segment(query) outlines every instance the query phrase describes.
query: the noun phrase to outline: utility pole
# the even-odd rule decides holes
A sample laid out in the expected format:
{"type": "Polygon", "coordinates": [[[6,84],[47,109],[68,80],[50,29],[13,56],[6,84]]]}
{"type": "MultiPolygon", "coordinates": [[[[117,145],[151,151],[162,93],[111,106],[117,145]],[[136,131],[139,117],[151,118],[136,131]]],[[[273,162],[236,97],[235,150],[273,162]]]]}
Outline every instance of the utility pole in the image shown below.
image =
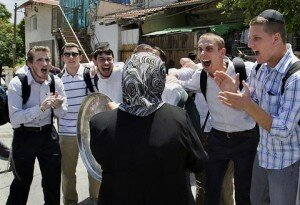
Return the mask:
{"type": "Polygon", "coordinates": [[[15,3],[14,14],[14,28],[13,32],[14,30],[12,49],[13,47],[13,68],[15,67],[16,63],[16,26],[17,18],[16,20],[17,16],[17,3],[15,3]]]}

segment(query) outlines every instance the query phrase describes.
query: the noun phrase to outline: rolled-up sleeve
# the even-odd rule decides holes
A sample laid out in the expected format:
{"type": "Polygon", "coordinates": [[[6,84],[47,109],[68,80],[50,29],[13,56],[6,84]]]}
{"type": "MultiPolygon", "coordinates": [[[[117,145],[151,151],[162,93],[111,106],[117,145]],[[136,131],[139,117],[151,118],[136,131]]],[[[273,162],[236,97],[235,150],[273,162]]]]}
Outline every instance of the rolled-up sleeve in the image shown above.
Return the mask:
{"type": "Polygon", "coordinates": [[[300,90],[300,74],[298,74],[290,77],[286,83],[284,92],[280,99],[280,102],[278,111],[278,115],[272,115],[273,121],[272,119],[272,124],[269,135],[276,137],[280,140],[285,141],[290,137],[295,135],[295,129],[300,130],[298,124],[300,120],[300,94],[299,96],[300,90]]]}
{"type": "Polygon", "coordinates": [[[200,91],[200,74],[202,70],[199,69],[195,71],[193,75],[189,80],[185,81],[179,81],[179,84],[183,86],[186,90],[193,91],[201,92],[200,91]]]}

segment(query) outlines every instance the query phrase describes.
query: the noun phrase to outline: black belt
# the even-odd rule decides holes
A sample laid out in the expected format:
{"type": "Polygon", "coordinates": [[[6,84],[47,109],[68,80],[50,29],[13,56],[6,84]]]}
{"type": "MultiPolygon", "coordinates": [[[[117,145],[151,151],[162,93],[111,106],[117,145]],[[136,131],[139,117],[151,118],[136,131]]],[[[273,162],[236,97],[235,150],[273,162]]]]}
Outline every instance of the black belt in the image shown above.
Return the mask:
{"type": "Polygon", "coordinates": [[[218,133],[227,137],[228,138],[234,137],[238,137],[242,135],[243,134],[249,134],[255,131],[255,128],[248,130],[236,132],[226,132],[218,130],[214,128],[213,127],[211,131],[218,133]]]}
{"type": "Polygon", "coordinates": [[[49,125],[45,125],[41,127],[26,127],[22,125],[19,127],[14,129],[15,131],[30,132],[51,132],[52,130],[52,124],[47,124],[49,125]]]}

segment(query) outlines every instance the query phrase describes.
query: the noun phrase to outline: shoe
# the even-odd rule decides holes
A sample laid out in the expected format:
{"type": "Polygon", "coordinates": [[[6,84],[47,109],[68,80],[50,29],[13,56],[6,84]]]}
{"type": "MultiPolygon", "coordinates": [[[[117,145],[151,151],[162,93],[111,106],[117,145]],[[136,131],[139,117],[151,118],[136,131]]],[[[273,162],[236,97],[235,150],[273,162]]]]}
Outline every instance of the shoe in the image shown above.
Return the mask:
{"type": "Polygon", "coordinates": [[[5,145],[1,142],[0,143],[0,159],[8,161],[10,153],[10,149],[5,145]]]}
{"type": "Polygon", "coordinates": [[[87,198],[79,203],[77,204],[80,205],[97,205],[98,203],[98,199],[90,197],[87,198]]]}

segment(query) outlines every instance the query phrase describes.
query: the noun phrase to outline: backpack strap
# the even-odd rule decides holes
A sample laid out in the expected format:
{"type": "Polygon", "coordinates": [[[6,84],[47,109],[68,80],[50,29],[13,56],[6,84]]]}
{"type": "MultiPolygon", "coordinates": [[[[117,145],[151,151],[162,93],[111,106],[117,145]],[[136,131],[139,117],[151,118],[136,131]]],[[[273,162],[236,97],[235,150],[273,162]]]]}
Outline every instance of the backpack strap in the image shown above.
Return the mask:
{"type": "MultiPolygon", "coordinates": [[[[207,102],[206,96],[207,84],[207,71],[206,73],[203,69],[200,74],[200,89],[204,97],[206,102],[207,102]]],[[[201,131],[204,132],[205,128],[209,115],[210,115],[209,110],[208,110],[203,126],[201,127],[201,131]]]]}
{"type": "Polygon", "coordinates": [[[207,122],[207,121],[209,117],[209,113],[210,114],[208,109],[207,114],[205,120],[202,127],[201,126],[201,131],[204,132],[207,122]]]}
{"type": "Polygon", "coordinates": [[[257,64],[255,68],[255,72],[257,73],[262,64],[257,64]]]}
{"type": "Polygon", "coordinates": [[[58,74],[56,75],[60,78],[62,78],[63,74],[64,75],[66,68],[65,68],[58,74]]]}
{"type": "MultiPolygon", "coordinates": [[[[49,75],[51,79],[50,86],[49,84],[50,88],[50,92],[53,94],[55,94],[55,84],[54,75],[51,73],[49,73],[49,75]]],[[[51,123],[53,126],[54,111],[52,107],[51,110],[51,123]]]]}
{"type": "Polygon", "coordinates": [[[26,104],[29,98],[31,91],[30,85],[28,85],[28,79],[26,75],[22,73],[23,74],[17,74],[18,77],[21,83],[22,87],[22,93],[23,105],[26,104]]]}
{"type": "Polygon", "coordinates": [[[97,90],[98,91],[99,91],[98,86],[98,84],[99,78],[97,74],[94,76],[94,84],[97,90]]]}
{"type": "Polygon", "coordinates": [[[49,84],[50,88],[50,92],[53,94],[55,94],[55,84],[54,75],[51,73],[49,73],[49,75],[51,79],[50,86],[49,84]]]}
{"type": "Polygon", "coordinates": [[[202,70],[200,74],[200,89],[206,101],[207,101],[206,98],[207,81],[207,72],[203,70],[202,70]]]}
{"type": "Polygon", "coordinates": [[[287,79],[296,72],[300,70],[300,61],[298,61],[292,64],[292,65],[284,77],[283,76],[281,90],[281,95],[283,95],[284,91],[284,89],[286,82],[287,79]]]}
{"type": "Polygon", "coordinates": [[[86,84],[86,88],[92,93],[96,92],[95,91],[93,87],[93,85],[90,74],[90,69],[89,67],[85,67],[84,70],[83,77],[86,84]]]}
{"type": "Polygon", "coordinates": [[[243,88],[243,86],[242,81],[247,79],[247,75],[245,67],[245,64],[242,58],[238,57],[236,57],[232,60],[235,70],[236,73],[239,73],[239,81],[240,79],[239,89],[242,90],[243,88]]]}

